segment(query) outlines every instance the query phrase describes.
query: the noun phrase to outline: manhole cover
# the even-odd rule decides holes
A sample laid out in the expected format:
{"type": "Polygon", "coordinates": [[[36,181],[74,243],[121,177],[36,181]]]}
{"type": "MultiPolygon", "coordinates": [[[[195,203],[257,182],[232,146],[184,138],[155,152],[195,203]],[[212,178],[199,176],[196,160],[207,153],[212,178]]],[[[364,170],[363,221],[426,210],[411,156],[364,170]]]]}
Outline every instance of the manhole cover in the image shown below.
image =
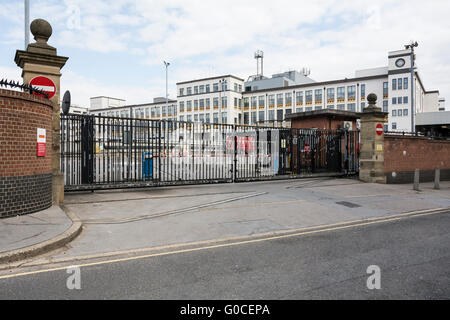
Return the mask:
{"type": "Polygon", "coordinates": [[[343,201],[341,202],[337,202],[335,203],[341,205],[351,208],[355,208],[360,207],[362,206],[354,203],[343,201]]]}

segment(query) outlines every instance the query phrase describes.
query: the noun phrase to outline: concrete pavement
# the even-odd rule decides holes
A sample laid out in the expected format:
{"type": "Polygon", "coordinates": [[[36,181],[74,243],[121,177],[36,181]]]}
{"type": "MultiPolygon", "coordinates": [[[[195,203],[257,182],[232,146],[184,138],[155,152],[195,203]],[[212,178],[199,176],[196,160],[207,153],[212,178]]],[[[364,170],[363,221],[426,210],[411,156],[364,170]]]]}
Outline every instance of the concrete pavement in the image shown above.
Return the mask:
{"type": "Polygon", "coordinates": [[[57,207],[32,215],[0,220],[0,250],[3,254],[32,245],[42,246],[43,242],[57,239],[67,231],[80,231],[83,222],[83,232],[72,242],[57,242],[66,247],[29,262],[43,263],[63,259],[82,259],[88,256],[113,255],[125,251],[230,239],[261,234],[281,232],[303,228],[342,223],[392,215],[406,212],[450,207],[450,182],[442,182],[440,191],[432,189],[432,184],[421,184],[421,192],[412,191],[412,185],[391,185],[367,184],[351,179],[321,178],[313,179],[210,185],[184,186],[130,190],[102,191],[66,194],[65,211],[71,217],[78,216],[80,221],[75,218],[78,229],[74,230],[73,222],[57,207]]]}
{"type": "Polygon", "coordinates": [[[421,184],[421,192],[412,191],[412,185],[391,185],[367,184],[351,179],[309,179],[296,180],[158,188],[127,191],[122,190],[67,194],[65,207],[79,216],[84,225],[82,234],[63,249],[40,259],[41,263],[63,259],[83,259],[87,256],[95,256],[119,254],[124,251],[209,241],[224,240],[264,233],[282,232],[294,229],[362,220],[377,217],[383,217],[406,212],[450,207],[450,182],[443,182],[440,190],[432,190],[432,184],[421,184]]]}
{"type": "Polygon", "coordinates": [[[59,248],[74,239],[81,231],[81,224],[74,215],[68,215],[58,206],[54,206],[50,208],[33,214],[7,218],[0,220],[0,265],[25,259],[30,258],[54,249],[59,248]]]}

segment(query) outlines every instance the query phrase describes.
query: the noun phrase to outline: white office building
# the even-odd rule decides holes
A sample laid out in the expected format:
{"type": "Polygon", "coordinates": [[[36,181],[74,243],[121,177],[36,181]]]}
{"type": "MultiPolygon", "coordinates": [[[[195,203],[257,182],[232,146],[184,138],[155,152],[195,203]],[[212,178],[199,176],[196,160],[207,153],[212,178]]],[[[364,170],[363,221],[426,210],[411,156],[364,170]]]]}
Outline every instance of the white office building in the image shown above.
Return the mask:
{"type": "Polygon", "coordinates": [[[211,123],[218,122],[250,125],[277,122],[281,123],[289,113],[319,110],[326,108],[361,112],[367,104],[366,98],[369,93],[375,93],[378,97],[377,105],[389,114],[389,122],[385,124],[385,129],[391,131],[413,131],[415,116],[418,113],[439,111],[445,100],[439,97],[439,91],[427,91],[420,78],[416,63],[412,72],[412,49],[389,52],[387,66],[383,67],[356,71],[354,78],[318,82],[308,77],[309,73],[292,71],[274,75],[270,79],[259,75],[250,77],[247,82],[233,75],[188,81],[177,83],[179,114],[178,120],[211,123]]]}

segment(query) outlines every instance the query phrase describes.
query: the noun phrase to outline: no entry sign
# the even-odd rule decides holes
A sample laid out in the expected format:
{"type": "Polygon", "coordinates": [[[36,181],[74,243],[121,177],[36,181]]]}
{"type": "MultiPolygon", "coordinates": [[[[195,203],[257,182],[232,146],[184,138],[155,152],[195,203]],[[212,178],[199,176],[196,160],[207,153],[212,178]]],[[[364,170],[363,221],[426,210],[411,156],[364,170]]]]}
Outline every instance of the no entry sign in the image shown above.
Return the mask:
{"type": "MultiPolygon", "coordinates": [[[[56,93],[56,87],[52,80],[46,77],[42,76],[39,76],[34,78],[30,81],[30,85],[35,88],[44,91],[48,96],[50,100],[56,93]]],[[[38,95],[40,94],[35,94],[38,95]]]]}
{"type": "Polygon", "coordinates": [[[377,124],[376,129],[376,133],[380,136],[382,135],[384,131],[383,126],[382,124],[377,124]]]}

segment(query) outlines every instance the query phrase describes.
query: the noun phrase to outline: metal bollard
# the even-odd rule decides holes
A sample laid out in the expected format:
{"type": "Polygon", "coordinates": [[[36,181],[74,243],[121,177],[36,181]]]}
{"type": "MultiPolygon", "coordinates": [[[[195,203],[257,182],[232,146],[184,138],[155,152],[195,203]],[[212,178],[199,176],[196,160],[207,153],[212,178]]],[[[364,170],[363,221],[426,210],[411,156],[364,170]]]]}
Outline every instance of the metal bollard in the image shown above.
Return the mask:
{"type": "Polygon", "coordinates": [[[421,191],[419,189],[419,184],[420,170],[418,169],[416,169],[414,175],[414,183],[413,190],[417,191],[421,191]]]}
{"type": "Polygon", "coordinates": [[[440,169],[438,166],[435,170],[435,174],[434,189],[439,190],[440,190],[440,169]]]}

